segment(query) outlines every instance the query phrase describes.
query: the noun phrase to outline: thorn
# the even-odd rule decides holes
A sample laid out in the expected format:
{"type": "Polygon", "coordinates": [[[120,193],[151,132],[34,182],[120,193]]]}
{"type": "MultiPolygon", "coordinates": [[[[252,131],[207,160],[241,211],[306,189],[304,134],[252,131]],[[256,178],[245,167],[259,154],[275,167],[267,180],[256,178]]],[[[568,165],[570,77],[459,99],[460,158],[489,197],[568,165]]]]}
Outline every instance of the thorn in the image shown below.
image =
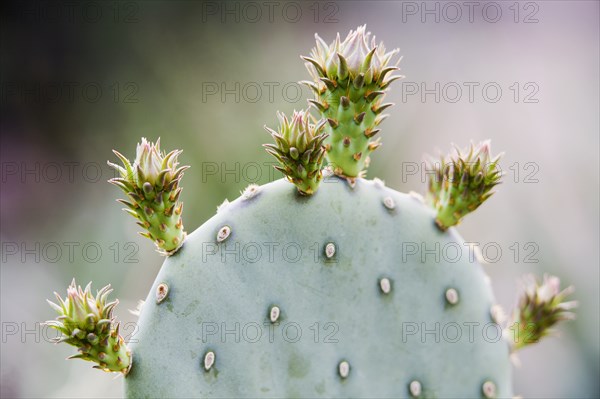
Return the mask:
{"type": "Polygon", "coordinates": [[[139,206],[139,205],[132,203],[126,200],[121,199],[117,199],[116,201],[128,207],[129,209],[134,210],[140,207],[139,206]]]}
{"type": "Polygon", "coordinates": [[[339,126],[339,122],[333,119],[329,118],[328,117],[327,121],[332,128],[335,129],[339,126]]]}
{"type": "Polygon", "coordinates": [[[364,135],[368,138],[370,138],[376,134],[381,130],[379,129],[375,129],[367,128],[364,133],[364,135]]]}
{"type": "Polygon", "coordinates": [[[368,148],[370,152],[374,151],[379,147],[380,147],[382,143],[379,140],[372,142],[369,143],[368,148]]]}
{"type": "Polygon", "coordinates": [[[350,137],[346,136],[346,138],[345,136],[343,140],[343,144],[346,148],[347,147],[350,145],[350,141],[351,143],[350,137]]]}
{"type": "Polygon", "coordinates": [[[349,107],[350,103],[350,102],[349,98],[345,96],[341,96],[340,99],[340,103],[343,108],[343,109],[347,109],[349,107]]]}
{"type": "Polygon", "coordinates": [[[337,88],[337,84],[336,82],[324,77],[320,78],[320,79],[327,87],[331,92],[337,88]]]}
{"type": "Polygon", "coordinates": [[[316,69],[318,73],[322,76],[327,76],[325,71],[321,65],[314,59],[310,57],[302,56],[300,57],[303,59],[311,63],[316,69]]]}
{"type": "Polygon", "coordinates": [[[365,77],[364,73],[359,73],[355,78],[353,82],[353,86],[358,90],[362,88],[364,84],[364,77],[365,77]]]}
{"type": "Polygon", "coordinates": [[[182,211],[183,203],[180,203],[177,207],[176,209],[175,207],[175,214],[177,215],[181,215],[182,211]]]}
{"type": "Polygon", "coordinates": [[[329,105],[327,104],[322,104],[316,100],[309,99],[308,102],[313,105],[321,112],[325,112],[329,107],[329,105]]]}
{"type": "Polygon", "coordinates": [[[356,124],[360,125],[364,119],[364,118],[366,114],[367,113],[363,112],[354,117],[354,122],[355,120],[356,124]]]}
{"type": "Polygon", "coordinates": [[[347,78],[349,73],[347,62],[345,58],[339,53],[338,54],[339,63],[338,70],[338,76],[343,80],[347,78]]]}
{"type": "Polygon", "coordinates": [[[374,101],[377,97],[384,94],[384,92],[382,91],[374,91],[365,95],[365,99],[369,102],[370,102],[374,101]]]}
{"type": "Polygon", "coordinates": [[[391,83],[399,79],[401,79],[405,77],[402,75],[397,75],[395,76],[391,76],[387,81],[383,82],[382,83],[380,87],[383,91],[384,90],[389,87],[391,83]]]}
{"type": "Polygon", "coordinates": [[[372,58],[374,54],[377,50],[377,46],[374,46],[364,59],[362,66],[362,69],[367,70],[370,68],[371,64],[372,58]]]}
{"type": "Polygon", "coordinates": [[[377,126],[386,119],[389,115],[387,114],[380,114],[375,118],[374,123],[374,125],[377,126]]]}
{"type": "Polygon", "coordinates": [[[321,94],[321,91],[319,87],[315,82],[309,81],[303,80],[305,81],[299,81],[298,83],[306,86],[312,89],[317,95],[321,94]]]}
{"type": "Polygon", "coordinates": [[[392,103],[387,103],[382,105],[377,108],[374,106],[371,107],[371,110],[377,115],[379,114],[389,107],[395,105],[392,103]]]}
{"type": "Polygon", "coordinates": [[[362,156],[362,152],[358,152],[358,153],[353,154],[353,158],[355,161],[359,161],[360,160],[362,156]]]}
{"type": "Polygon", "coordinates": [[[151,183],[147,182],[145,182],[142,186],[142,188],[145,194],[149,194],[153,192],[153,187],[151,183]]]}
{"type": "Polygon", "coordinates": [[[177,188],[169,197],[169,199],[170,201],[175,202],[179,199],[182,189],[181,188],[177,188]]]}
{"type": "Polygon", "coordinates": [[[146,221],[142,222],[138,222],[140,221],[137,222],[135,223],[141,227],[146,229],[150,227],[150,223],[146,221]]]}
{"type": "Polygon", "coordinates": [[[378,78],[378,83],[381,84],[387,74],[388,73],[395,70],[399,70],[399,68],[394,66],[390,67],[387,67],[382,70],[381,70],[380,74],[378,78]]]}

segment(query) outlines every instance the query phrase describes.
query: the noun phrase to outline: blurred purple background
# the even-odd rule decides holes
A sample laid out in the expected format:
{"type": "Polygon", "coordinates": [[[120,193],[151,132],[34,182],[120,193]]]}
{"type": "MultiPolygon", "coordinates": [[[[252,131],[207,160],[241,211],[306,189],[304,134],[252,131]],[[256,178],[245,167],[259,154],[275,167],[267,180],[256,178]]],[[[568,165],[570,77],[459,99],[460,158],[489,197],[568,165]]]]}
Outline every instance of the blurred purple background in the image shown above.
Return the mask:
{"type": "Polygon", "coordinates": [[[1,397],[121,397],[121,381],[91,369],[89,363],[62,360],[74,351],[70,347],[50,345],[39,323],[54,316],[45,301],[55,289],[62,293],[73,276],[82,284],[93,279],[95,288],[111,282],[121,302],[117,314],[126,323],[136,320],[128,313],[147,292],[163,260],[114,201],[120,193],[105,181],[113,175],[106,165],[114,147],[131,156],[139,137],[162,138],[164,148],[183,148],[182,162],[192,165],[184,180],[185,224],[189,232],[209,218],[224,198],[234,199],[247,184],[272,180],[269,157],[259,145],[270,139],[261,126],[276,124],[275,110],[287,112],[305,107],[309,91],[295,82],[309,78],[299,54],[309,54],[316,31],[327,41],[364,23],[388,48],[401,47],[403,80],[395,84],[387,98],[396,103],[382,129],[383,147],[374,155],[368,177],[379,177],[399,191],[423,191],[425,185],[420,173],[422,154],[450,150],[452,142],[460,144],[491,138],[493,152],[506,152],[501,165],[507,174],[496,195],[458,228],[465,239],[487,247],[493,262],[485,266],[499,302],[506,310],[514,306],[518,277],[527,272],[558,274],[565,285],[574,284],[579,305],[577,320],[558,327],[561,334],[520,352],[521,367],[514,369],[515,393],[527,397],[598,397],[599,353],[599,5],[598,1],[464,2],[351,1],[347,2],[218,2],[158,1],[80,1],[3,1],[1,52],[1,179],[1,397]]]}

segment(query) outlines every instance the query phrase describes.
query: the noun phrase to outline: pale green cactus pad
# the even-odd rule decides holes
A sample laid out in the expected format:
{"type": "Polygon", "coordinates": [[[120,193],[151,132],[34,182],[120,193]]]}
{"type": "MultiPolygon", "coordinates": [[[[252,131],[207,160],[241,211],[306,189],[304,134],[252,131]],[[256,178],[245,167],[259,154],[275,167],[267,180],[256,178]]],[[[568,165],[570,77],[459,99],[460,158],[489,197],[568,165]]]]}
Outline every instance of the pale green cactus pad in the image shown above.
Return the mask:
{"type": "Polygon", "coordinates": [[[293,185],[282,179],[248,191],[236,200],[220,208],[216,215],[188,236],[181,249],[166,260],[141,311],[138,331],[132,338],[133,366],[124,383],[127,397],[428,397],[512,397],[509,347],[492,318],[494,299],[482,266],[469,258],[467,247],[453,228],[441,232],[434,222],[436,214],[417,197],[390,190],[379,181],[357,179],[353,189],[345,180],[328,176],[313,196],[301,196],[293,185]],[[455,248],[463,248],[461,259],[454,261],[455,248]]]}

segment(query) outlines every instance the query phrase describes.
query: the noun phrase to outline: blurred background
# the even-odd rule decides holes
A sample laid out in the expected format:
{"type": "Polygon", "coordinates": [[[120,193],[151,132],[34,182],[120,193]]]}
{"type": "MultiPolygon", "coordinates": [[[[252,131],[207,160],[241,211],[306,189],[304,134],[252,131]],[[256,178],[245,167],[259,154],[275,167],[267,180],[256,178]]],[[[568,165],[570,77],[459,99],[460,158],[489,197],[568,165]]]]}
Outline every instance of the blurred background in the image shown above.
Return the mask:
{"type": "Polygon", "coordinates": [[[460,145],[491,138],[493,152],[505,151],[501,166],[507,174],[496,195],[458,228],[467,241],[479,242],[490,262],[486,266],[498,301],[506,310],[514,306],[520,276],[526,272],[558,274],[564,284],[576,286],[577,320],[558,327],[560,334],[520,352],[521,366],[514,369],[515,394],[537,398],[598,397],[599,353],[599,5],[598,1],[458,2],[364,1],[237,2],[159,1],[12,1],[2,2],[1,75],[1,323],[1,397],[120,397],[122,381],[90,368],[90,363],[64,360],[74,348],[47,343],[55,335],[39,325],[55,315],[45,301],[56,290],[63,294],[73,276],[83,285],[92,279],[95,289],[111,282],[121,303],[117,310],[127,339],[134,331],[134,316],[126,312],[145,296],[163,262],[149,241],[136,234],[137,227],[113,200],[122,194],[105,181],[114,175],[105,164],[115,147],[131,158],[140,137],[161,138],[164,149],[184,148],[181,161],[192,166],[183,180],[184,222],[190,232],[212,216],[224,198],[235,199],[248,183],[263,183],[281,177],[272,172],[270,157],[260,146],[270,140],[262,125],[276,126],[276,112],[304,108],[311,93],[296,82],[309,78],[299,54],[309,55],[316,31],[328,42],[363,24],[390,48],[400,47],[403,58],[400,65],[406,78],[394,85],[387,99],[396,103],[382,127],[383,146],[375,153],[368,176],[381,178],[398,191],[423,191],[422,154],[449,150],[453,142],[460,145]]]}

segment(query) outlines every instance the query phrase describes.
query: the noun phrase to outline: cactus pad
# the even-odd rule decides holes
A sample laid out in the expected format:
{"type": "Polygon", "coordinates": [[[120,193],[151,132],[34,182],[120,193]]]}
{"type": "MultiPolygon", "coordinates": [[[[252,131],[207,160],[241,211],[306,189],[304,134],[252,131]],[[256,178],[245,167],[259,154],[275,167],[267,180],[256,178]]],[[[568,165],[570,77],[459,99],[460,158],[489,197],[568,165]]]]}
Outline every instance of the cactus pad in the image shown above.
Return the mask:
{"type": "Polygon", "coordinates": [[[415,197],[389,189],[380,182],[357,179],[354,188],[338,177],[325,177],[317,193],[308,197],[300,195],[295,187],[282,179],[253,189],[253,194],[222,205],[218,213],[190,235],[178,252],[166,260],[140,313],[139,330],[133,337],[133,366],[125,381],[128,397],[510,397],[512,393],[508,343],[501,338],[490,313],[495,302],[481,266],[466,255],[454,261],[444,248],[468,248],[453,228],[441,232],[435,224],[435,212],[415,197]]]}

